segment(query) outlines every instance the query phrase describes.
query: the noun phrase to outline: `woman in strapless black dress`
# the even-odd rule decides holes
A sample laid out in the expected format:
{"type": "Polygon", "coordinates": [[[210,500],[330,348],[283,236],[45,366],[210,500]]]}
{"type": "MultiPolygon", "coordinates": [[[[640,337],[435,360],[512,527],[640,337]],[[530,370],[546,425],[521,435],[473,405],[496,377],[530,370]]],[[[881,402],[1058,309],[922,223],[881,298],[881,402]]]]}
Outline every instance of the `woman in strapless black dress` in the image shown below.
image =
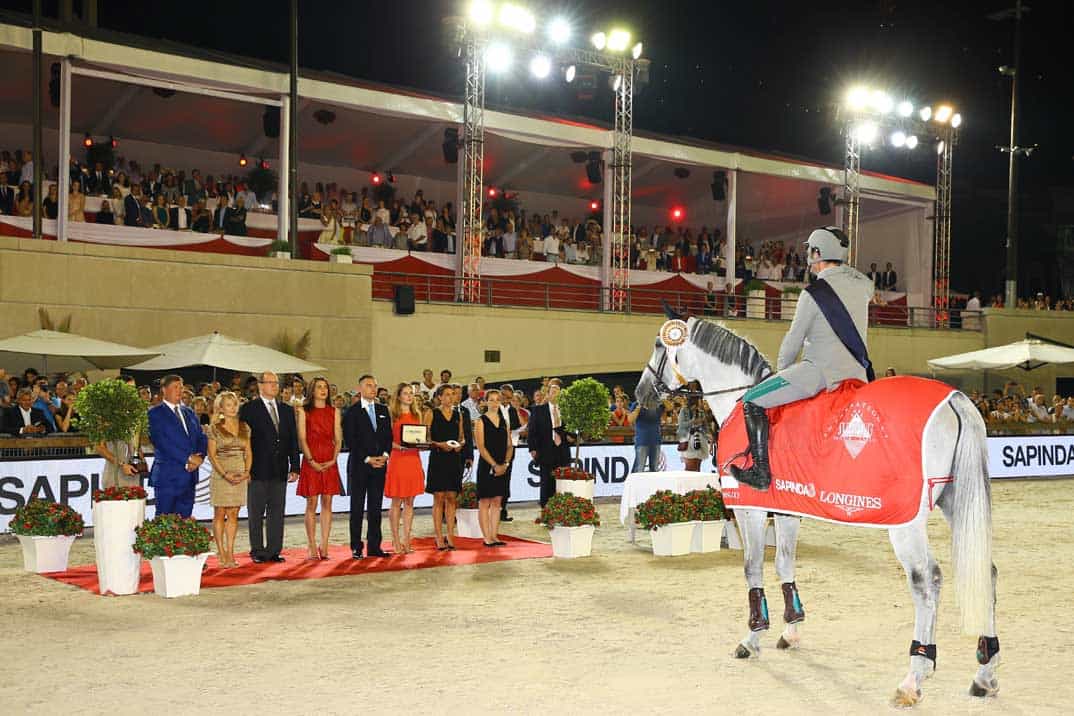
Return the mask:
{"type": "Polygon", "coordinates": [[[479,500],[479,519],[486,547],[506,545],[498,537],[501,505],[507,491],[507,484],[510,477],[507,473],[512,458],[513,448],[511,444],[508,427],[503,420],[500,408],[500,392],[494,389],[485,392],[487,411],[475,424],[475,437],[480,457],[477,473],[477,493],[479,500]]]}
{"type": "Polygon", "coordinates": [[[439,401],[439,406],[426,412],[425,419],[432,447],[428,460],[426,492],[433,494],[433,505],[432,516],[437,550],[455,549],[454,539],[456,504],[457,495],[461,489],[462,473],[461,446],[464,441],[463,414],[454,409],[454,391],[443,383],[436,389],[435,396],[439,401]],[[445,520],[448,527],[445,535],[442,531],[442,524],[445,520]],[[449,440],[457,443],[456,448],[448,445],[449,440]]]}

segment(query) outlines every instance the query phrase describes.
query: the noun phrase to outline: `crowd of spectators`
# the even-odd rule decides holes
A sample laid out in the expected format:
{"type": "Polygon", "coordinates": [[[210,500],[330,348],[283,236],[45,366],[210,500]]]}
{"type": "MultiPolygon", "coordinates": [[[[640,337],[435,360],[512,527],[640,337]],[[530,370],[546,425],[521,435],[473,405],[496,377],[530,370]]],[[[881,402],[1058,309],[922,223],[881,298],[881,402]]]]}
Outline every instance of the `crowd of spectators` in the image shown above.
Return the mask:
{"type": "Polygon", "coordinates": [[[991,429],[1000,429],[1004,427],[1036,424],[1040,429],[1053,425],[1063,425],[1069,429],[1074,422],[1074,396],[1064,397],[1056,393],[1049,399],[1039,385],[1027,392],[1024,386],[1014,381],[1010,381],[1001,389],[994,389],[991,394],[970,393],[970,396],[991,429]]]}
{"type": "MultiPolygon", "coordinates": [[[[1039,291],[1031,298],[1018,298],[1016,308],[1020,310],[1054,311],[1069,311],[1074,310],[1074,298],[1058,298],[1054,299],[1049,295],[1039,291]]],[[[994,294],[988,305],[993,308],[1004,308],[1004,297],[1000,294],[994,294]]]]}

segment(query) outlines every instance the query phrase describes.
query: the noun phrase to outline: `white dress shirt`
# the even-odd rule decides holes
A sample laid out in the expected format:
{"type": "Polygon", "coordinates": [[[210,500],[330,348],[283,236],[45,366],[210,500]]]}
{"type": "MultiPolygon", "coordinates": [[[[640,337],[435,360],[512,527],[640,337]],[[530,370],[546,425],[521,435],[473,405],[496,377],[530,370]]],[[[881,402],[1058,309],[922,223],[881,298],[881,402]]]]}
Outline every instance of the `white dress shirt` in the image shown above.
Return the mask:
{"type": "MultiPolygon", "coordinates": [[[[174,414],[179,410],[179,416],[176,417],[182,416],[181,406],[179,405],[173,404],[163,399],[163,404],[167,406],[170,411],[174,414]]],[[[184,417],[180,421],[183,429],[189,436],[189,429],[187,425],[184,417]]]]}
{"type": "Polygon", "coordinates": [[[19,406],[19,410],[21,414],[23,421],[23,427],[32,427],[32,414],[31,410],[26,410],[19,406]]]}

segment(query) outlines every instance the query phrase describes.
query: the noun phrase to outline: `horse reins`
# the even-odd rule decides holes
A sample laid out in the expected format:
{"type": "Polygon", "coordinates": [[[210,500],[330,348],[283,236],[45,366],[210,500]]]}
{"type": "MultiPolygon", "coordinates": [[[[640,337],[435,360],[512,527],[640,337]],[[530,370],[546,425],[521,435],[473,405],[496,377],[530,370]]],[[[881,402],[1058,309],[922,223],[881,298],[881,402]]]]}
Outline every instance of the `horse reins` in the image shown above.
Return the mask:
{"type": "MultiPolygon", "coordinates": [[[[674,365],[670,366],[683,385],[674,389],[667,385],[662,376],[663,370],[667,366],[669,352],[665,345],[657,368],[653,368],[651,362],[647,363],[646,369],[654,375],[654,385],[659,395],[665,395],[671,397],[692,397],[703,398],[709,396],[724,394],[752,388],[755,384],[739,386],[713,391],[694,390],[687,387],[687,382],[674,365]]],[[[761,380],[767,379],[770,375],[763,376],[761,380]]]]}

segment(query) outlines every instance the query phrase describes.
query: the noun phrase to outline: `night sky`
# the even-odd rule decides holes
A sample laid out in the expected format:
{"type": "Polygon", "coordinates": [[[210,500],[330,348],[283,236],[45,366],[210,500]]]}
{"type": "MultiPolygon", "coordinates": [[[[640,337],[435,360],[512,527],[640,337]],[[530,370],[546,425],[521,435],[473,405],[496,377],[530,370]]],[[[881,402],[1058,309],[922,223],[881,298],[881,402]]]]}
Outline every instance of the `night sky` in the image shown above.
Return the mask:
{"type": "MultiPolygon", "coordinates": [[[[806,2],[750,1],[737,3],[688,0],[526,3],[542,20],[563,13],[575,21],[577,46],[593,31],[621,23],[645,43],[645,56],[652,60],[651,82],[635,99],[635,130],[692,137],[840,163],[842,142],[834,108],[851,83],[869,82],[920,104],[950,101],[964,116],[960,144],[955,153],[952,288],[1001,290],[1006,222],[1007,157],[993,147],[1009,140],[1010,84],[995,68],[1013,61],[1013,21],[991,21],[986,16],[1013,5],[1013,0],[806,2]]],[[[1074,3],[1067,0],[1026,0],[1032,8],[1024,21],[1019,144],[1039,144],[1041,148],[1022,164],[1023,215],[1020,290],[1057,290],[1055,224],[1074,224],[1074,206],[1052,205],[1050,187],[1074,187],[1074,92],[1074,3]]],[[[442,32],[442,19],[464,8],[458,0],[398,0],[394,2],[301,2],[299,59],[301,66],[460,99],[463,74],[442,32]]],[[[279,62],[287,62],[287,2],[280,0],[222,3],[191,0],[147,13],[147,3],[100,0],[100,24],[103,28],[186,43],[279,62]]],[[[610,121],[612,98],[605,84],[592,101],[578,101],[562,82],[530,82],[517,68],[514,80],[489,82],[487,102],[492,106],[610,121]]],[[[935,154],[924,144],[915,153],[882,148],[865,155],[864,168],[934,182],[935,154]]],[[[28,12],[29,2],[2,2],[0,7],[28,12]]],[[[46,13],[55,13],[55,0],[45,3],[46,13]]]]}

